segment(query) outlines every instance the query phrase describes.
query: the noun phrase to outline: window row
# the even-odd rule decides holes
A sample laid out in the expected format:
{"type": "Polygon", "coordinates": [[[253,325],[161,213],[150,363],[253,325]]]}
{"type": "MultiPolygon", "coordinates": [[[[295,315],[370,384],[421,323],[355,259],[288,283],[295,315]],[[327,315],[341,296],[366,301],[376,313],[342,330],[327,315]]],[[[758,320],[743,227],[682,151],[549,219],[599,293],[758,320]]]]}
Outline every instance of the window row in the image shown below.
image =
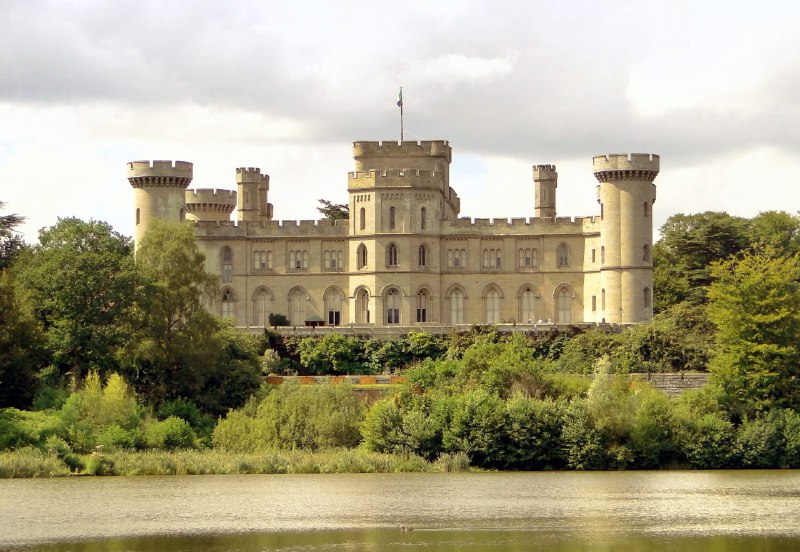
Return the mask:
{"type": "MultiPolygon", "coordinates": [[[[397,229],[397,215],[395,206],[390,206],[388,214],[388,229],[393,230],[397,229]]],[[[419,229],[423,230],[427,229],[427,211],[426,207],[421,207],[419,213],[419,229]]],[[[358,223],[359,230],[366,230],[366,209],[362,206],[359,210],[358,223]]]]}
{"type": "MultiPolygon", "coordinates": [[[[642,307],[646,309],[652,308],[652,295],[651,291],[649,287],[644,287],[642,294],[642,307]]],[[[601,303],[600,307],[601,311],[606,311],[606,290],[601,288],[601,303]]],[[[592,296],[591,301],[591,307],[592,311],[597,311],[597,300],[596,296],[592,296]]]]}

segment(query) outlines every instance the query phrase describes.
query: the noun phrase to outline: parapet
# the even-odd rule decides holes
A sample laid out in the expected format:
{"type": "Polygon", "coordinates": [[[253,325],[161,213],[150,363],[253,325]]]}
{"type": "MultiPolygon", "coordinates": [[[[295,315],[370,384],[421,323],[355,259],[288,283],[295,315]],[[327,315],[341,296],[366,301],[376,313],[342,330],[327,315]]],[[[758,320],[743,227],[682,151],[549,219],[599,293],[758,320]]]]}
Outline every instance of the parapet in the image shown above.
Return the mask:
{"type": "Polygon", "coordinates": [[[557,174],[555,165],[534,165],[533,168],[533,177],[534,181],[551,180],[557,180],[557,174]]]}
{"type": "Polygon", "coordinates": [[[447,140],[435,140],[433,141],[405,141],[401,142],[387,141],[357,141],[353,143],[353,157],[357,159],[361,157],[441,157],[446,158],[448,163],[451,161],[451,149],[447,140]]]}
{"type": "Polygon", "coordinates": [[[236,169],[236,177],[237,183],[247,183],[266,184],[268,189],[269,184],[269,175],[261,174],[260,168],[252,167],[241,167],[236,169]]]}
{"type": "Polygon", "coordinates": [[[151,187],[186,187],[190,184],[193,177],[193,167],[192,163],[181,161],[154,160],[156,161],[134,161],[128,163],[128,181],[134,188],[151,187]]]}
{"type": "Polygon", "coordinates": [[[660,156],[653,154],[608,154],[593,157],[593,171],[598,181],[603,182],[618,179],[654,180],[660,169],[660,156]]]}
{"type": "Polygon", "coordinates": [[[211,211],[218,211],[230,213],[236,208],[237,202],[237,193],[231,190],[213,189],[194,189],[185,191],[185,201],[188,212],[211,211]]]}
{"type": "Polygon", "coordinates": [[[348,188],[393,187],[434,187],[438,189],[444,189],[444,173],[415,169],[391,169],[387,170],[352,171],[348,173],[348,188]]]}

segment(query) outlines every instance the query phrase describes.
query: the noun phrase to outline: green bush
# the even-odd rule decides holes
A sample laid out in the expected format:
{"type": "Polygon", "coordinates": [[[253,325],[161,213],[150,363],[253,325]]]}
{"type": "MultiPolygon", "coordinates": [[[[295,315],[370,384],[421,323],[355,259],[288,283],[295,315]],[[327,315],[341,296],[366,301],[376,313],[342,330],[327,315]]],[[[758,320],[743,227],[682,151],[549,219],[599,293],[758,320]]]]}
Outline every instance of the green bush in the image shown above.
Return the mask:
{"type": "Polygon", "coordinates": [[[12,408],[0,409],[0,451],[19,448],[27,446],[41,446],[50,435],[64,435],[64,428],[58,416],[48,412],[32,412],[19,410],[12,408]]]}
{"type": "Polygon", "coordinates": [[[561,446],[566,458],[567,468],[578,470],[585,470],[602,469],[606,467],[606,459],[601,434],[595,427],[589,411],[587,400],[574,398],[570,401],[565,411],[565,422],[562,429],[561,446]]]}
{"type": "Polygon", "coordinates": [[[115,424],[108,426],[98,433],[96,437],[96,441],[97,445],[107,448],[133,448],[136,444],[136,439],[134,433],[115,424]]]}
{"type": "Polygon", "coordinates": [[[508,422],[505,430],[509,443],[504,464],[504,468],[528,470],[546,470],[562,468],[567,462],[561,446],[562,430],[565,420],[566,403],[562,400],[555,400],[548,398],[541,400],[517,395],[506,401],[506,407],[508,422]]]}
{"type": "Polygon", "coordinates": [[[735,428],[731,422],[717,414],[707,414],[697,419],[681,419],[678,437],[681,450],[690,467],[698,469],[715,469],[732,467],[732,461],[734,453],[734,446],[735,428]]]}
{"type": "Polygon", "coordinates": [[[195,435],[189,423],[182,419],[174,416],[161,421],[152,422],[146,425],[144,432],[145,443],[148,448],[169,450],[193,448],[194,446],[195,435]]]}

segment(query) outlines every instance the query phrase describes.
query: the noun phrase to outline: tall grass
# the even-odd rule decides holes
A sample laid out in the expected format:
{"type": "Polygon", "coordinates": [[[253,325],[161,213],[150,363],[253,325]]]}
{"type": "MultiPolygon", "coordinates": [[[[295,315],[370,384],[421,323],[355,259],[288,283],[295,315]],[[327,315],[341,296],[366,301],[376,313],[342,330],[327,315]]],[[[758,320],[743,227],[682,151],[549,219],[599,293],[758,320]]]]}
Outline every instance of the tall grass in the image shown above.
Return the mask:
{"type": "Polygon", "coordinates": [[[32,447],[25,447],[11,452],[0,453],[0,478],[22,478],[68,476],[70,471],[66,464],[54,454],[49,454],[32,447]]]}

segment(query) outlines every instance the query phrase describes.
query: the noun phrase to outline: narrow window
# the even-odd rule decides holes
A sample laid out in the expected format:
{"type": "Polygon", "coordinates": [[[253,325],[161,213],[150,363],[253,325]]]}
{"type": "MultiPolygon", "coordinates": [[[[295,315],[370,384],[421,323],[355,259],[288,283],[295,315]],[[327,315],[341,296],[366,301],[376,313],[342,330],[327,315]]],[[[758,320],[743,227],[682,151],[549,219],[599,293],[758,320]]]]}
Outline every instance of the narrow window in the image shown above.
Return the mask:
{"type": "Polygon", "coordinates": [[[452,291],[450,298],[450,321],[452,325],[464,323],[464,295],[462,291],[458,289],[452,291]]]}
{"type": "Polygon", "coordinates": [[[455,261],[454,256],[454,252],[452,249],[448,249],[447,252],[447,268],[451,269],[455,267],[454,263],[455,261]]]}
{"type": "Polygon", "coordinates": [[[266,268],[269,270],[273,270],[273,255],[272,251],[267,251],[266,268]]]}
{"type": "Polygon", "coordinates": [[[568,288],[562,288],[558,295],[558,310],[557,308],[558,317],[557,322],[561,324],[567,324],[572,322],[572,296],[568,288]]]}
{"type": "Polygon", "coordinates": [[[422,267],[426,267],[426,249],[424,245],[419,246],[418,257],[419,266],[422,267]]]}
{"type": "Polygon", "coordinates": [[[302,326],[305,322],[305,305],[306,307],[305,291],[299,288],[295,288],[291,293],[289,297],[289,303],[290,321],[293,326],[302,326]]]}
{"type": "Polygon", "coordinates": [[[427,292],[423,290],[418,293],[417,299],[416,320],[418,323],[427,322],[428,296],[427,292]]]}
{"type": "Polygon", "coordinates": [[[601,310],[605,311],[606,307],[606,294],[605,289],[601,289],[601,310]]]}
{"type": "Polygon", "coordinates": [[[323,256],[323,270],[328,271],[332,270],[331,263],[331,253],[329,250],[325,250],[323,256]]]}
{"type": "Polygon", "coordinates": [[[233,256],[232,251],[229,246],[225,246],[222,251],[222,282],[230,282],[232,278],[232,264],[233,256]]]}
{"type": "Polygon", "coordinates": [[[591,261],[594,263],[596,260],[596,250],[593,248],[591,251],[591,261]]]}
{"type": "Polygon", "coordinates": [[[343,270],[343,251],[338,249],[337,253],[336,266],[336,270],[339,271],[343,270]]]}
{"type": "Polygon", "coordinates": [[[596,311],[596,296],[593,295],[591,301],[591,307],[593,312],[596,311]]]}
{"type": "Polygon", "coordinates": [[[357,318],[356,323],[370,323],[369,304],[369,293],[365,290],[358,293],[357,318]]]}
{"type": "Polygon", "coordinates": [[[395,229],[396,227],[395,211],[395,207],[390,207],[389,212],[389,228],[391,229],[395,229]]]}
{"type": "Polygon", "coordinates": [[[301,267],[304,271],[308,269],[308,251],[303,251],[302,254],[302,265],[301,267]]]}
{"type": "Polygon", "coordinates": [[[535,294],[532,288],[526,286],[520,296],[520,322],[525,323],[530,323],[535,320],[535,294]]]}
{"type": "Polygon", "coordinates": [[[602,202],[600,203],[601,211],[601,220],[605,219],[604,218],[604,206],[602,202]]]}
{"type": "Polygon", "coordinates": [[[424,230],[424,228],[425,230],[427,225],[426,214],[426,209],[427,208],[423,207],[420,210],[420,228],[424,230]]]}
{"type": "Polygon", "coordinates": [[[340,326],[342,322],[341,319],[341,313],[343,301],[343,294],[337,289],[331,289],[325,296],[325,303],[327,314],[327,324],[330,326],[340,326]]]}
{"type": "Polygon", "coordinates": [[[499,292],[495,289],[491,289],[487,294],[485,298],[485,322],[491,324],[500,322],[500,304],[501,300],[499,292]]]}
{"type": "Polygon", "coordinates": [[[226,289],[223,291],[221,304],[222,308],[221,313],[222,317],[227,318],[235,318],[235,302],[233,293],[230,289],[226,289]]]}
{"type": "Polygon", "coordinates": [[[267,326],[269,321],[269,315],[271,311],[271,298],[269,292],[262,287],[257,293],[254,299],[254,326],[267,326]]]}
{"type": "Polygon", "coordinates": [[[565,267],[569,266],[570,262],[569,255],[569,249],[567,245],[562,243],[558,248],[557,252],[558,266],[561,267],[565,267]]]}
{"type": "Polygon", "coordinates": [[[600,257],[601,259],[601,263],[605,263],[605,250],[604,246],[601,246],[601,253],[600,257]]]}
{"type": "Polygon", "coordinates": [[[357,268],[361,269],[367,266],[367,262],[368,258],[367,253],[367,249],[364,244],[360,244],[357,250],[357,268]]]}
{"type": "Polygon", "coordinates": [[[650,249],[648,244],[643,245],[643,261],[648,262],[650,261],[650,249]]]}
{"type": "Polygon", "coordinates": [[[387,256],[387,266],[394,267],[398,266],[398,256],[397,249],[396,245],[393,243],[389,245],[387,256]]]}
{"type": "Polygon", "coordinates": [[[362,207],[359,212],[359,222],[360,230],[364,230],[365,228],[365,221],[366,223],[365,214],[365,209],[366,208],[362,207]]]}
{"type": "Polygon", "coordinates": [[[400,320],[399,313],[400,299],[398,291],[395,288],[388,291],[386,298],[386,320],[387,324],[399,324],[400,320]]]}
{"type": "Polygon", "coordinates": [[[652,304],[651,303],[651,294],[650,289],[646,287],[643,291],[643,300],[644,308],[651,308],[652,304]]]}
{"type": "Polygon", "coordinates": [[[254,260],[254,270],[257,270],[261,268],[261,252],[257,251],[256,250],[253,254],[254,260]]]}
{"type": "Polygon", "coordinates": [[[139,225],[140,223],[140,210],[138,207],[136,210],[136,225],[139,225]]]}

